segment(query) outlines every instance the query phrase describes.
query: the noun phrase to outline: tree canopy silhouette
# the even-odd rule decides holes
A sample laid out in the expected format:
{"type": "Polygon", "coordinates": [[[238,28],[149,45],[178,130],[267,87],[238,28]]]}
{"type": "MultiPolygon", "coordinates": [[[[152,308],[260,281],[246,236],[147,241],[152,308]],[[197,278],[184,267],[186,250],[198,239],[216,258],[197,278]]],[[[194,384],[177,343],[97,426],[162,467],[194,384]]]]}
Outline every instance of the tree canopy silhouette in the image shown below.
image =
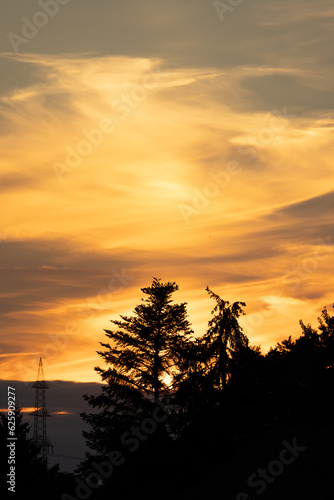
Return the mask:
{"type": "Polygon", "coordinates": [[[213,317],[209,320],[207,333],[203,337],[202,341],[203,349],[203,357],[207,365],[206,375],[212,386],[220,390],[225,388],[230,376],[230,364],[236,352],[243,347],[248,347],[248,340],[239,324],[238,319],[240,315],[245,314],[242,308],[247,305],[243,302],[234,302],[231,306],[228,301],[225,301],[216,294],[207,286],[206,291],[216,302],[215,306],[211,313],[213,317]]]}
{"type": "Polygon", "coordinates": [[[110,367],[106,370],[97,367],[96,371],[100,374],[103,380],[114,386],[125,387],[138,390],[144,393],[153,395],[156,400],[169,389],[165,377],[173,377],[173,371],[177,366],[177,353],[180,345],[184,344],[184,336],[192,333],[189,322],[186,318],[186,303],[172,304],[172,294],[178,289],[178,285],[170,282],[163,284],[155,277],[151,286],[142,288],[142,292],[149,297],[141,300],[145,302],[135,307],[133,317],[121,316],[121,320],[110,320],[119,330],[105,330],[107,337],[114,343],[114,347],[107,343],[100,343],[107,350],[98,352],[110,367]]]}
{"type": "MultiPolygon", "coordinates": [[[[307,449],[316,450],[299,474],[302,478],[311,476],[314,470],[319,474],[325,469],[328,479],[332,473],[329,465],[333,441],[334,404],[330,396],[334,388],[334,317],[324,308],[320,317],[318,330],[300,320],[301,335],[293,341],[291,336],[282,340],[264,356],[259,347],[251,346],[238,321],[244,313],[245,302],[228,302],[207,287],[206,291],[215,302],[206,332],[201,336],[194,337],[186,312],[186,304],[172,304],[172,295],[179,287],[174,283],[163,283],[155,277],[150,287],[141,288],[146,297],[134,310],[134,316],[123,316],[110,322],[117,328],[104,331],[110,343],[100,343],[105,350],[98,351],[108,368],[95,367],[104,382],[100,396],[84,396],[95,412],[82,414],[83,419],[92,429],[83,433],[93,454],[89,454],[80,469],[83,480],[91,471],[92,461],[97,458],[103,459],[115,449],[124,445],[123,436],[133,432],[136,437],[152,414],[152,409],[157,402],[162,403],[168,397],[168,422],[154,427],[154,432],[142,437],[140,446],[135,446],[136,453],[126,455],[125,465],[120,468],[93,493],[92,500],[109,498],[111,490],[115,497],[123,500],[134,497],[147,500],[156,498],[159,491],[159,498],[181,498],[193,481],[193,470],[200,470],[201,474],[208,477],[213,467],[221,468],[217,491],[238,499],[241,486],[239,475],[235,472],[240,462],[246,479],[257,463],[273,459],[283,440],[297,436],[307,449]],[[318,430],[324,425],[328,426],[328,445],[319,465],[317,456],[324,447],[323,433],[318,430]],[[267,458],[262,457],[258,442],[268,443],[267,458]],[[236,468],[231,458],[236,452],[241,457],[236,468]],[[163,483],[162,477],[173,478],[173,483],[163,483]]],[[[282,491],[291,489],[304,498],[313,498],[307,496],[310,485],[304,486],[303,479],[296,488],[292,479],[288,477],[276,496],[272,488],[262,495],[264,499],[282,498],[282,491]]],[[[195,490],[187,498],[193,500],[204,496],[195,490]]]]}
{"type": "MultiPolygon", "coordinates": [[[[106,368],[96,367],[95,370],[100,374],[103,381],[102,392],[98,396],[86,395],[84,397],[92,408],[99,408],[99,413],[82,413],[83,420],[91,426],[91,430],[84,432],[87,444],[97,455],[104,456],[111,452],[115,447],[119,446],[121,436],[135,425],[140,425],[143,420],[152,410],[152,406],[165,398],[173,387],[173,381],[179,368],[180,354],[192,332],[187,318],[186,303],[174,304],[171,296],[179,289],[175,282],[162,283],[160,279],[154,278],[151,286],[140,289],[147,297],[135,308],[133,317],[121,315],[121,320],[110,320],[118,329],[104,331],[111,343],[100,343],[106,350],[97,352],[110,367],[106,368]]],[[[92,459],[92,455],[88,455],[87,467],[92,459]]]]}

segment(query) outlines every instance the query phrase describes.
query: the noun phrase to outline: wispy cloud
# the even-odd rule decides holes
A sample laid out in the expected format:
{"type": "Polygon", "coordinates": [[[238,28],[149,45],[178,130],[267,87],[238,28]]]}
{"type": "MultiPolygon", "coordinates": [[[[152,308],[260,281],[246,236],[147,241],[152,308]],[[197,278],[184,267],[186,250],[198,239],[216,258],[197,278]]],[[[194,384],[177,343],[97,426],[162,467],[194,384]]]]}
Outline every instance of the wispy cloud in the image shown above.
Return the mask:
{"type": "MultiPolygon", "coordinates": [[[[332,222],[333,130],[332,5],[327,0],[271,3],[261,0],[256,3],[244,2],[222,24],[210,2],[172,1],[164,11],[151,0],[140,4],[127,0],[118,5],[103,0],[95,10],[87,0],[72,3],[28,43],[25,50],[15,53],[5,39],[0,47],[4,78],[0,81],[0,137],[1,163],[0,188],[5,211],[0,232],[1,326],[6,333],[1,342],[1,366],[5,378],[34,377],[36,358],[43,352],[52,378],[60,372],[65,379],[94,380],[93,366],[99,361],[95,352],[110,318],[131,313],[141,296],[140,287],[147,286],[154,275],[180,283],[178,300],[186,300],[197,335],[204,333],[211,308],[204,289],[207,284],[227,300],[244,300],[254,324],[250,325],[250,339],[267,349],[288,332],[294,334],[299,318],[314,322],[323,305],[332,301],[332,222]],[[113,269],[133,277],[124,287],[112,288],[113,269]],[[327,260],[317,260],[316,254],[324,256],[327,249],[327,260]],[[300,269],[303,277],[296,279],[296,269],[300,269]],[[60,175],[56,175],[55,165],[63,170],[60,175]],[[257,314],[263,321],[254,326],[257,314]]],[[[0,21],[9,31],[19,30],[22,16],[32,19],[35,6],[13,1],[0,21]]]]}

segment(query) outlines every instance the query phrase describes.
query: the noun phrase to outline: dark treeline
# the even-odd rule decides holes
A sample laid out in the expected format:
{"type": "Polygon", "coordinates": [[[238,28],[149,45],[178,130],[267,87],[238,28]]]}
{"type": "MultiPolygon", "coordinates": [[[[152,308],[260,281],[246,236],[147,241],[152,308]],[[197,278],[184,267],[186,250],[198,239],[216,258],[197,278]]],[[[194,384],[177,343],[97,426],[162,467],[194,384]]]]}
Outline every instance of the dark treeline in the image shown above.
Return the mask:
{"type": "Polygon", "coordinates": [[[104,383],[98,396],[84,395],[92,410],[81,415],[90,428],[83,435],[90,450],[74,475],[55,474],[64,490],[46,498],[119,500],[136,499],[207,499],[250,500],[254,498],[269,499],[334,499],[333,460],[334,317],[324,308],[319,319],[318,330],[300,320],[301,334],[294,342],[290,336],[264,355],[259,347],[252,346],[239,324],[239,317],[245,313],[246,304],[242,302],[229,303],[207,288],[214,305],[206,333],[200,338],[195,336],[187,317],[186,303],[174,304],[172,296],[179,287],[174,283],[164,283],[154,277],[151,286],[142,289],[145,297],[134,310],[133,316],[111,321],[113,328],[105,331],[107,339],[99,353],[107,367],[95,367],[104,383]]]}
{"type": "Polygon", "coordinates": [[[214,303],[207,331],[201,338],[195,337],[187,319],[186,304],[173,304],[172,295],[179,287],[174,283],[164,283],[155,278],[150,287],[141,289],[146,297],[134,310],[133,316],[111,321],[113,329],[105,331],[108,341],[99,353],[108,368],[95,367],[106,385],[99,396],[85,396],[93,411],[81,415],[91,429],[84,436],[92,451],[79,469],[82,479],[92,492],[92,498],[106,499],[223,498],[243,500],[261,495],[265,498],[306,498],[314,489],[314,498],[326,498],[326,477],[330,478],[333,463],[332,452],[333,400],[334,320],[325,307],[319,319],[319,332],[301,321],[301,336],[293,342],[290,336],[264,355],[258,347],[251,346],[238,321],[247,304],[241,302],[229,303],[207,288],[214,303]],[[286,466],[279,476],[248,479],[261,466],[265,467],[281,453],[283,442],[294,443],[303,450],[293,464],[286,466]],[[103,477],[103,485],[94,489],[94,482],[103,477]]]}
{"type": "Polygon", "coordinates": [[[49,468],[48,465],[40,455],[40,447],[29,437],[30,427],[29,422],[24,422],[21,408],[16,408],[15,413],[15,461],[11,460],[8,445],[13,440],[8,438],[8,425],[7,414],[0,413],[0,495],[1,500],[13,499],[17,500],[32,499],[43,500],[41,499],[56,500],[61,499],[63,492],[73,490],[76,484],[74,475],[69,473],[60,472],[58,464],[49,468]],[[15,467],[15,481],[11,483],[10,467],[15,467]]]}

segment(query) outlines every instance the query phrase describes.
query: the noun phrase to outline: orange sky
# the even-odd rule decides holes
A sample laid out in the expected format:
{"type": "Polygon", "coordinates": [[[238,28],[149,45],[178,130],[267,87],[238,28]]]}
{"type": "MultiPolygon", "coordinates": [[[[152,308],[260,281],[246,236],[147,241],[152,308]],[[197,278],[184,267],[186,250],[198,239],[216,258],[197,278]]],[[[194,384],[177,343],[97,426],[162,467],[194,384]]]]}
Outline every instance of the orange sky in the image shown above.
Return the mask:
{"type": "MultiPolygon", "coordinates": [[[[132,312],[142,296],[140,288],[150,284],[154,275],[180,284],[174,300],[188,302],[189,318],[197,335],[204,334],[213,304],[204,290],[207,285],[226,300],[247,302],[246,315],[241,321],[252,344],[261,345],[264,352],[284,337],[300,335],[299,318],[316,326],[322,307],[333,303],[333,198],[333,70],[331,59],[333,8],[328,1],[296,3],[283,1],[279,7],[263,0],[251,5],[245,1],[221,22],[210,2],[171,2],[163,12],[147,1],[140,8],[128,0],[116,10],[102,0],[98,11],[85,0],[80,3],[73,1],[16,52],[7,40],[2,42],[0,58],[5,76],[0,88],[1,132],[0,184],[3,215],[0,228],[1,320],[0,366],[3,379],[34,380],[41,354],[47,380],[100,381],[92,369],[101,362],[97,353],[109,320],[132,312]],[[144,13],[150,8],[150,21],[144,13]]],[[[15,1],[6,14],[6,32],[20,32],[22,14],[32,19],[37,6],[33,3],[22,13],[15,1]]]]}

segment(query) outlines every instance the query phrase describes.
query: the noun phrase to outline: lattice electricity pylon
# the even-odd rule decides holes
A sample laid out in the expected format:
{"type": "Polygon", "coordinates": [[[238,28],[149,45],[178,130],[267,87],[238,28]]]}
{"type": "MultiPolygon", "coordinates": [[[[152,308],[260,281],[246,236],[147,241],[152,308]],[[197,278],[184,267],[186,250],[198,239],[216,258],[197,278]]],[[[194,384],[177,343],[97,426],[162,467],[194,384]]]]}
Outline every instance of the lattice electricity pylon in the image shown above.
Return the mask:
{"type": "Polygon", "coordinates": [[[43,369],[42,358],[40,358],[38,370],[37,380],[32,386],[35,390],[35,410],[30,415],[34,416],[34,422],[33,439],[40,448],[40,453],[45,460],[50,452],[53,453],[53,446],[47,437],[46,430],[46,418],[51,416],[51,415],[46,408],[46,395],[45,390],[50,388],[44,380],[44,374],[43,369]]]}

